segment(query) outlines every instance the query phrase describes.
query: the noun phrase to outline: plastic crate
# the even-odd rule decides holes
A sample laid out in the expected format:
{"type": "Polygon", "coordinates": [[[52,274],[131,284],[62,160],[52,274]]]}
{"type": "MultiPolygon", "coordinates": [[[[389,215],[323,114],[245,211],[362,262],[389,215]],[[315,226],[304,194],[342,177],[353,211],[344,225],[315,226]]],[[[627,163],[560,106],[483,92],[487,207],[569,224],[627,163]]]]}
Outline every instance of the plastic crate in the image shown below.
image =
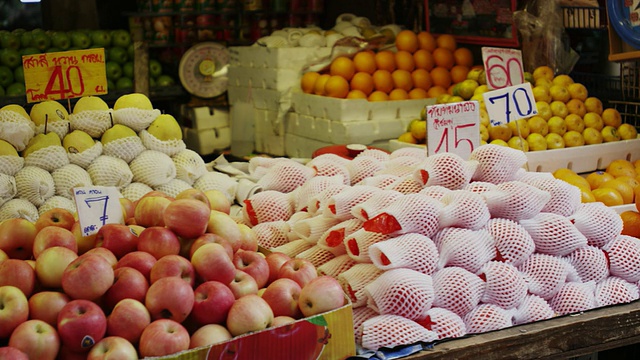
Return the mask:
{"type": "Polygon", "coordinates": [[[624,98],[623,87],[621,81],[621,77],[616,76],[592,73],[578,72],[573,71],[570,75],[575,82],[583,84],[587,89],[590,96],[594,96],[601,100],[604,104],[612,100],[623,100],[624,98]]]}

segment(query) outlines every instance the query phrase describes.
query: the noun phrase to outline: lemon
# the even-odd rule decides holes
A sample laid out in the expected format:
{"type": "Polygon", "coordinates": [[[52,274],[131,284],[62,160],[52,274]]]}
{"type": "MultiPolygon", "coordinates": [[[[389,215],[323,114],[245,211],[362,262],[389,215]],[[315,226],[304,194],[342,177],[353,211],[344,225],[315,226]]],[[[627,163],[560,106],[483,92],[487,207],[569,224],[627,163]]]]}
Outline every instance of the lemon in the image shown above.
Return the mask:
{"type": "Polygon", "coordinates": [[[608,125],[601,130],[604,142],[612,142],[621,140],[620,136],[618,133],[616,128],[612,126],[608,125]]]}
{"type": "Polygon", "coordinates": [[[528,142],[524,139],[518,136],[512,136],[507,143],[509,147],[520,150],[524,152],[528,152],[529,150],[529,146],[528,142]]]}
{"type": "Polygon", "coordinates": [[[529,145],[529,150],[532,151],[538,151],[547,150],[547,144],[546,140],[544,136],[538,133],[531,133],[526,139],[529,145]]]}
{"type": "Polygon", "coordinates": [[[556,133],[550,133],[545,136],[545,138],[547,142],[547,149],[560,149],[565,147],[564,140],[561,135],[560,135],[556,133]]]}
{"type": "Polygon", "coordinates": [[[585,144],[589,145],[594,144],[599,144],[603,142],[603,137],[601,132],[595,128],[591,127],[588,127],[583,130],[583,136],[585,140],[585,144]]]}
{"type": "Polygon", "coordinates": [[[633,125],[626,123],[624,123],[619,126],[617,130],[619,135],[622,140],[628,140],[637,138],[637,129],[633,125]]]}
{"type": "Polygon", "coordinates": [[[427,128],[426,125],[426,121],[413,121],[411,124],[410,132],[411,134],[416,140],[421,141],[426,139],[427,128]]]}
{"type": "Polygon", "coordinates": [[[566,147],[570,147],[583,146],[585,143],[583,136],[580,132],[573,130],[572,131],[568,131],[563,135],[563,139],[566,147]]]}
{"type": "Polygon", "coordinates": [[[398,137],[398,141],[408,143],[417,144],[417,141],[410,132],[405,132],[398,137]]]}

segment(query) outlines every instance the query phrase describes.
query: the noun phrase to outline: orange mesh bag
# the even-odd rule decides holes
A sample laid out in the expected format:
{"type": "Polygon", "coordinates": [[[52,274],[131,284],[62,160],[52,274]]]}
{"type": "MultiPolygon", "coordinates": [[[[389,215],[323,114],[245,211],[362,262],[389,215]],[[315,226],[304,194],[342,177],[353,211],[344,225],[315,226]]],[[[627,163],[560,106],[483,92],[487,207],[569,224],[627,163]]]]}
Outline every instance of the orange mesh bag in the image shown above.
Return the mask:
{"type": "Polygon", "coordinates": [[[282,245],[274,247],[270,249],[273,252],[281,252],[287,255],[292,258],[296,256],[306,250],[307,250],[314,245],[302,239],[295,240],[290,241],[282,245]]]}
{"type": "Polygon", "coordinates": [[[550,199],[541,210],[541,212],[546,212],[553,213],[567,217],[573,214],[581,203],[581,190],[577,187],[562,180],[554,178],[539,177],[535,178],[532,178],[527,181],[519,180],[547,192],[551,195],[550,199]]]}
{"type": "Polygon", "coordinates": [[[482,194],[486,201],[492,217],[495,218],[503,218],[517,221],[531,218],[539,214],[551,197],[549,193],[527,184],[517,181],[511,181],[498,184],[497,190],[484,192],[482,194]]]}
{"type": "Polygon", "coordinates": [[[433,301],[434,293],[431,276],[409,269],[398,268],[386,271],[365,287],[365,294],[367,297],[367,306],[372,308],[382,314],[390,314],[402,316],[412,320],[416,320],[425,316],[427,310],[430,308],[433,301]]]}
{"type": "Polygon", "coordinates": [[[362,324],[367,320],[374,317],[380,315],[376,311],[370,308],[365,306],[361,306],[353,309],[353,322],[354,336],[356,344],[362,346],[362,324]]]}
{"type": "Polygon", "coordinates": [[[608,257],[610,270],[611,275],[620,277],[627,281],[634,283],[640,281],[640,240],[634,237],[626,235],[618,235],[615,239],[606,244],[603,248],[608,257]]]}
{"type": "Polygon", "coordinates": [[[431,276],[436,269],[439,256],[438,250],[431,239],[423,235],[415,233],[409,233],[373,244],[369,248],[369,255],[374,265],[383,270],[387,270],[397,268],[408,268],[431,276]]]}
{"type": "Polygon", "coordinates": [[[326,202],[331,196],[339,193],[344,190],[350,188],[350,186],[341,184],[328,187],[315,195],[309,198],[306,208],[310,214],[315,215],[319,210],[321,215],[326,202]]]}
{"type": "Polygon", "coordinates": [[[359,262],[364,262],[371,263],[369,252],[370,246],[378,242],[386,240],[392,237],[392,235],[377,233],[368,231],[363,228],[361,228],[345,238],[345,243],[347,254],[353,259],[359,262]]]}
{"type": "Polygon", "coordinates": [[[601,202],[593,202],[580,204],[577,209],[569,218],[574,225],[582,234],[586,236],[589,245],[598,247],[602,247],[614,239],[621,233],[623,226],[622,220],[618,213],[613,209],[601,202]]]}
{"type": "Polygon", "coordinates": [[[588,245],[580,248],[569,254],[565,258],[575,269],[578,275],[583,282],[590,281],[599,282],[609,276],[609,265],[607,257],[604,251],[597,247],[588,245]]]}
{"type": "Polygon", "coordinates": [[[437,185],[433,186],[427,186],[422,189],[419,193],[428,196],[437,200],[441,200],[443,196],[447,194],[453,190],[451,190],[443,186],[437,185]]]}
{"type": "Polygon", "coordinates": [[[437,247],[439,252],[439,258],[437,268],[440,269],[449,266],[461,267],[473,273],[477,273],[485,264],[495,258],[496,252],[494,241],[489,232],[483,229],[475,231],[463,228],[452,227],[442,228],[433,238],[433,241],[437,247]]]}
{"type": "Polygon", "coordinates": [[[369,156],[358,156],[351,161],[346,166],[349,171],[351,182],[353,184],[360,182],[364,178],[374,175],[384,168],[384,163],[373,157],[369,156]]]}
{"type": "Polygon", "coordinates": [[[513,180],[519,170],[527,163],[528,159],[525,153],[520,150],[508,147],[492,144],[486,144],[486,146],[480,146],[474,149],[470,155],[470,160],[474,160],[478,161],[478,166],[472,178],[475,181],[484,181],[497,184],[513,180]]]}
{"type": "Polygon", "coordinates": [[[377,187],[383,189],[387,187],[397,181],[400,177],[396,175],[388,174],[377,174],[363,179],[355,185],[364,185],[377,187]]]}
{"type": "Polygon", "coordinates": [[[351,209],[351,215],[362,221],[366,221],[372,216],[376,215],[390,204],[394,200],[403,195],[402,193],[394,190],[381,190],[373,193],[367,200],[355,205],[351,209]]]}
{"type": "Polygon", "coordinates": [[[491,216],[486,202],[483,197],[479,194],[464,190],[453,190],[443,196],[440,200],[444,205],[440,218],[440,227],[461,227],[473,230],[478,230],[484,227],[491,216]]]}
{"type": "Polygon", "coordinates": [[[382,190],[376,187],[370,186],[352,186],[332,196],[326,201],[326,205],[323,209],[323,215],[326,217],[333,218],[342,221],[352,218],[351,210],[354,206],[363,202],[370,198],[375,193],[382,190]]]}
{"type": "Polygon", "coordinates": [[[517,267],[523,263],[535,250],[535,244],[531,236],[522,225],[514,221],[506,219],[497,218],[488,220],[485,228],[493,238],[496,249],[496,260],[511,264],[517,267]]]}
{"type": "Polygon", "coordinates": [[[467,334],[466,326],[463,320],[460,316],[449,310],[437,307],[433,307],[427,311],[425,316],[415,321],[427,329],[433,331],[438,335],[438,339],[449,339],[461,337],[467,334]]]}
{"type": "Polygon", "coordinates": [[[336,278],[342,273],[358,263],[346,254],[342,254],[344,255],[339,255],[323,264],[317,268],[318,274],[321,275],[327,275],[336,278]]]}
{"type": "Polygon", "coordinates": [[[407,194],[394,200],[384,211],[372,218],[364,222],[363,228],[368,231],[391,235],[399,235],[412,232],[416,232],[429,237],[433,236],[439,229],[439,220],[443,204],[437,200],[421,194],[407,194]]]}
{"type": "Polygon", "coordinates": [[[567,217],[553,213],[541,213],[532,218],[520,221],[520,223],[530,234],[536,246],[536,252],[552,255],[565,256],[578,249],[587,245],[587,239],[571,222],[567,217]]]}
{"type": "Polygon", "coordinates": [[[447,309],[462,317],[478,305],[485,291],[485,284],[479,276],[459,267],[448,267],[436,271],[433,275],[433,287],[435,291],[433,306],[447,309]]]}
{"type": "Polygon", "coordinates": [[[482,181],[473,181],[468,184],[468,185],[464,187],[464,190],[470,191],[475,193],[479,193],[481,194],[488,191],[493,191],[498,189],[496,184],[491,183],[482,181]]]}
{"type": "Polygon", "coordinates": [[[452,190],[456,190],[461,189],[468,184],[476,170],[478,163],[477,161],[467,161],[458,155],[453,153],[439,153],[428,157],[416,170],[414,174],[415,179],[425,186],[441,185],[452,190]]]}
{"type": "Polygon", "coordinates": [[[468,334],[477,334],[507,328],[513,326],[513,312],[494,304],[480,304],[466,314],[463,318],[468,334]]]}
{"type": "Polygon", "coordinates": [[[322,265],[332,259],[336,256],[334,254],[316,245],[315,245],[310,248],[301,252],[294,257],[298,258],[305,259],[310,261],[316,268],[322,265]]]}
{"type": "Polygon", "coordinates": [[[384,150],[368,148],[363,151],[359,153],[356,157],[372,157],[382,162],[388,161],[390,158],[390,154],[384,150]]]}
{"type": "Polygon", "coordinates": [[[356,231],[362,228],[363,221],[354,218],[343,221],[333,226],[323,233],[318,240],[317,245],[322,248],[336,255],[341,255],[346,254],[346,247],[344,239],[352,234],[356,231]]]}
{"type": "Polygon", "coordinates": [[[423,160],[427,155],[425,148],[409,147],[403,147],[405,148],[400,148],[393,151],[389,156],[390,160],[398,157],[406,156],[418,158],[418,159],[423,160]]]}
{"type": "Polygon", "coordinates": [[[536,295],[531,294],[527,294],[521,303],[513,313],[514,325],[526,324],[532,322],[550,319],[556,315],[554,311],[546,300],[536,295]]]}
{"type": "Polygon", "coordinates": [[[595,292],[596,284],[592,281],[587,282],[568,282],[563,285],[555,296],[549,300],[549,304],[556,314],[560,316],[589,310],[596,307],[595,292]]]}
{"type": "Polygon", "coordinates": [[[381,275],[384,271],[377,268],[372,264],[368,263],[359,263],[354,265],[347,270],[339,274],[337,278],[346,294],[350,297],[353,307],[365,306],[367,303],[367,297],[365,293],[365,287],[381,275]]]}
{"type": "Polygon", "coordinates": [[[595,297],[597,307],[602,307],[612,305],[628,303],[637,300],[640,296],[638,286],[619,277],[611,276],[596,284],[595,297]]]}
{"type": "Polygon", "coordinates": [[[291,161],[278,163],[267,169],[263,176],[256,183],[264,189],[262,190],[273,190],[288,193],[300,186],[315,175],[315,170],[311,168],[292,160],[291,161]]]}
{"type": "Polygon", "coordinates": [[[312,244],[316,244],[319,238],[330,228],[340,222],[339,220],[320,215],[316,215],[296,222],[292,227],[293,233],[297,235],[297,237],[305,240],[312,244]]]}
{"type": "Polygon", "coordinates": [[[278,221],[264,222],[253,226],[252,230],[256,235],[259,247],[260,246],[267,249],[271,249],[285,244],[289,242],[288,233],[290,229],[289,224],[283,220],[276,220],[278,221]]]}
{"type": "Polygon", "coordinates": [[[317,195],[324,190],[338,185],[342,185],[342,183],[338,177],[324,176],[314,176],[298,188],[291,193],[294,205],[295,211],[302,211],[307,209],[309,201],[309,199],[317,195]]]}
{"type": "Polygon", "coordinates": [[[315,170],[316,176],[336,177],[340,179],[343,184],[347,185],[351,185],[351,176],[347,167],[348,160],[337,155],[329,153],[323,154],[312,159],[305,165],[315,170]]]}
{"type": "Polygon", "coordinates": [[[518,268],[527,283],[529,292],[539,296],[546,300],[550,299],[557,294],[564,283],[568,281],[579,280],[576,272],[568,262],[562,258],[545,254],[534,253],[521,265],[518,268]]]}
{"type": "Polygon", "coordinates": [[[397,315],[379,315],[365,321],[362,325],[362,347],[371,350],[377,350],[383,347],[394,347],[402,345],[408,345],[420,342],[428,343],[437,340],[438,336],[435,332],[426,329],[422,326],[414,321],[397,315]]]}
{"type": "Polygon", "coordinates": [[[511,309],[520,305],[527,293],[528,289],[524,279],[520,272],[513,265],[494,261],[486,263],[478,274],[480,278],[484,280],[486,284],[485,292],[480,302],[497,305],[505,309],[511,309]]]}
{"type": "Polygon", "coordinates": [[[407,194],[418,193],[424,188],[423,184],[418,181],[411,175],[407,175],[399,178],[391,184],[384,189],[397,191],[403,194],[407,194]]]}
{"type": "Polygon", "coordinates": [[[244,201],[243,216],[246,221],[252,225],[256,225],[259,223],[280,220],[288,220],[293,213],[292,205],[287,194],[276,191],[271,190],[267,191],[263,191],[255,194],[248,199],[244,201]]]}

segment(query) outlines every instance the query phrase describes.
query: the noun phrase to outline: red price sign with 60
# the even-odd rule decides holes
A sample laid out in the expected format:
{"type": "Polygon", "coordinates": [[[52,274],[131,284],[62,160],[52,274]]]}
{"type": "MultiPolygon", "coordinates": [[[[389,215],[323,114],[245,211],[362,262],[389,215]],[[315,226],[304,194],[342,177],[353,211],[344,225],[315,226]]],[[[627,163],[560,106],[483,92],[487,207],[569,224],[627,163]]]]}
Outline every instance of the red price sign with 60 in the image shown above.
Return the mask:
{"type": "Polygon", "coordinates": [[[500,89],[511,86],[520,84],[525,81],[523,71],[521,51],[516,49],[495,48],[487,47],[482,47],[482,53],[485,72],[487,80],[487,86],[491,89],[500,89]]]}
{"type": "Polygon", "coordinates": [[[479,125],[479,103],[476,101],[467,101],[463,102],[451,103],[427,106],[426,114],[427,128],[427,144],[428,156],[445,152],[455,153],[463,158],[468,158],[473,150],[480,144],[479,125]]]}
{"type": "Polygon", "coordinates": [[[36,102],[48,100],[55,100],[79,97],[90,95],[102,95],[107,94],[107,85],[104,49],[100,48],[29,55],[22,56],[27,100],[29,102],[36,102]]]}

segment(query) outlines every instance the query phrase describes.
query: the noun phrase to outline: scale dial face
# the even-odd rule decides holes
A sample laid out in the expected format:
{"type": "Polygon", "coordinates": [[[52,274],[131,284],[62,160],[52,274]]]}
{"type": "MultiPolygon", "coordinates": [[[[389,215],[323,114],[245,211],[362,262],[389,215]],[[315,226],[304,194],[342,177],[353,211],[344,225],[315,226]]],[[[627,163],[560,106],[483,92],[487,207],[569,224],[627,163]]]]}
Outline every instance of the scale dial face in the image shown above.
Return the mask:
{"type": "Polygon", "coordinates": [[[228,78],[229,56],[228,50],[224,45],[213,42],[204,42],[195,45],[186,51],[180,60],[179,69],[179,77],[182,84],[189,93],[200,98],[213,98],[222,94],[227,91],[228,78]]]}

